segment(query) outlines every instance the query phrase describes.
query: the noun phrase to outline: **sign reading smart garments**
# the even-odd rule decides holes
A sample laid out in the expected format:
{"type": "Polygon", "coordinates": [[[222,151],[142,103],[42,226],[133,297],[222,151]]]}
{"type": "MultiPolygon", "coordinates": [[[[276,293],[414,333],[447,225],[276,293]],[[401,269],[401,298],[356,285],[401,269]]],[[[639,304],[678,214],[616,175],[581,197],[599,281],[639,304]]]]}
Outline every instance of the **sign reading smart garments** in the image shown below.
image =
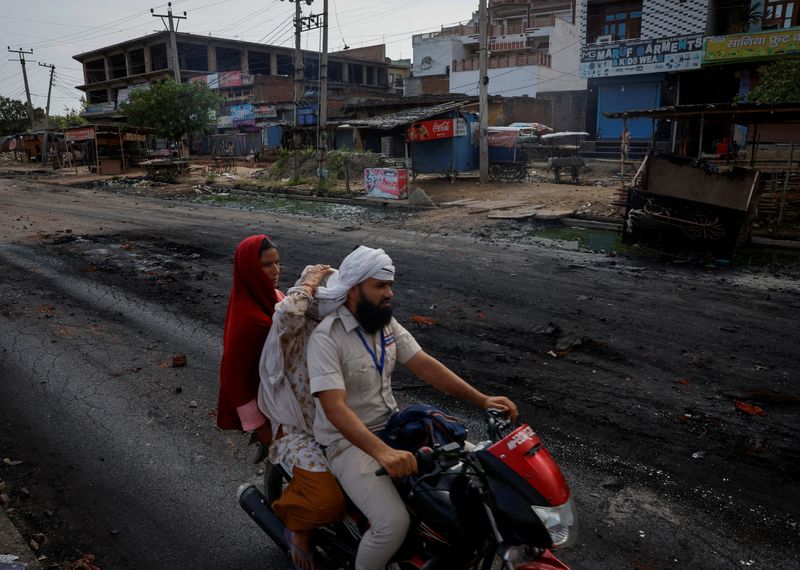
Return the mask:
{"type": "Polygon", "coordinates": [[[800,28],[793,28],[761,32],[712,37],[707,39],[705,45],[705,64],[719,63],[789,54],[800,53],[800,28]]]}
{"type": "Polygon", "coordinates": [[[703,43],[703,34],[694,34],[690,35],[646,40],[621,41],[609,44],[593,44],[582,47],[581,54],[580,73],[582,77],[605,77],[643,73],[652,73],[697,68],[701,66],[703,43]]]}

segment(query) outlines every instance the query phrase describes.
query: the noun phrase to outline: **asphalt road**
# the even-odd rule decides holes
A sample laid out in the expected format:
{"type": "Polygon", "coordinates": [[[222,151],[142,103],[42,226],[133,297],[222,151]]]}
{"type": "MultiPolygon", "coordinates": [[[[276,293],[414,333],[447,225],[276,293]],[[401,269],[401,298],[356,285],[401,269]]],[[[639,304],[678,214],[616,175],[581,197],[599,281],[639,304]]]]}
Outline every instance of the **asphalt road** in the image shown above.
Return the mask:
{"type": "MultiPolygon", "coordinates": [[[[799,390],[796,350],[800,293],[796,273],[670,267],[634,259],[545,248],[395,229],[391,218],[326,219],[170,201],[98,191],[56,188],[32,181],[0,178],[0,456],[0,478],[9,486],[13,519],[27,538],[38,531],[48,537],[41,551],[57,564],[91,553],[101,568],[281,568],[286,561],[237,505],[234,493],[241,482],[259,478],[258,467],[248,464],[245,438],[213,427],[218,367],[233,248],[247,234],[266,232],[278,242],[284,266],[281,287],[286,289],[307,263],[335,263],[359,243],[385,248],[397,265],[396,315],[429,351],[485,391],[512,396],[563,468],[576,498],[581,524],[579,544],[559,555],[574,568],[795,568],[800,498],[797,491],[799,390]],[[436,326],[415,325],[412,314],[435,318],[436,326]],[[170,366],[176,354],[186,354],[187,367],[170,366]]],[[[430,391],[401,371],[395,386],[402,401],[433,401],[467,419],[474,440],[483,436],[479,414],[430,391]]]]}

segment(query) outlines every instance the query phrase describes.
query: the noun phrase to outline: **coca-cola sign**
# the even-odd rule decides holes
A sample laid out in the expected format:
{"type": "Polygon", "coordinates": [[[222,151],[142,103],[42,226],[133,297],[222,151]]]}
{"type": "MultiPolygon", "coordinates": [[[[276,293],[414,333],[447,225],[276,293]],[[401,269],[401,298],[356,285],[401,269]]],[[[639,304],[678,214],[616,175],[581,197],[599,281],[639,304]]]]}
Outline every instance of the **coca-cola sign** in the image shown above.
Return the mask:
{"type": "Polygon", "coordinates": [[[416,142],[455,137],[454,119],[441,119],[436,120],[423,121],[412,124],[407,131],[407,140],[411,142],[416,142]]]}

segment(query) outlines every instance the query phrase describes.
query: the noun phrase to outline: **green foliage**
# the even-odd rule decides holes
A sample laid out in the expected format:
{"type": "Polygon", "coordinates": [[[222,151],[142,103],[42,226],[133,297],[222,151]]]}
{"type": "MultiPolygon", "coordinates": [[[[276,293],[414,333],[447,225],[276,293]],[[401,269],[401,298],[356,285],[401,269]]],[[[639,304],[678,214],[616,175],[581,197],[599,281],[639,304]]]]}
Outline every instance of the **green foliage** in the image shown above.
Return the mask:
{"type": "Polygon", "coordinates": [[[87,124],[88,122],[84,117],[80,115],[81,110],[72,108],[70,109],[65,109],[65,115],[51,115],[49,119],[49,128],[52,130],[62,130],[66,128],[81,126],[87,124]]]}
{"type": "Polygon", "coordinates": [[[205,177],[205,183],[209,185],[214,184],[218,176],[214,173],[207,173],[205,177]]]}
{"type": "Polygon", "coordinates": [[[176,84],[172,79],[150,85],[150,89],[139,89],[132,91],[127,102],[120,108],[132,126],[153,128],[159,136],[178,141],[186,134],[205,132],[208,126],[208,112],[215,109],[222,103],[219,95],[204,84],[192,82],[176,84]]]}
{"type": "MultiPolygon", "coordinates": [[[[21,101],[0,96],[0,135],[4,135],[25,132],[31,130],[30,118],[26,104],[21,101]]],[[[34,108],[34,122],[42,121],[45,112],[39,108],[34,108]]]]}
{"type": "Polygon", "coordinates": [[[750,101],[761,103],[795,102],[800,101],[800,58],[782,58],[759,68],[760,79],[758,85],[747,95],[750,101]]]}
{"type": "Polygon", "coordinates": [[[763,10],[760,2],[752,5],[746,0],[740,0],[739,4],[733,6],[728,9],[728,33],[740,33],[747,32],[751,26],[757,24],[761,21],[763,10]]]}

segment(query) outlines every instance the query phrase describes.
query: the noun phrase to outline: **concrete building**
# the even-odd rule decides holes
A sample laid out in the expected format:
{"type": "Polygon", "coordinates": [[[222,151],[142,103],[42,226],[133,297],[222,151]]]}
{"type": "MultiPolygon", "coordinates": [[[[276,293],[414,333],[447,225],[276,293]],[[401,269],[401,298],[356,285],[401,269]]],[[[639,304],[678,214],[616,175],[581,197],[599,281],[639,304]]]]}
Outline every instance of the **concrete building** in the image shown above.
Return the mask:
{"type": "MultiPolygon", "coordinates": [[[[549,99],[553,104],[553,127],[559,130],[582,130],[584,126],[586,80],[578,75],[580,33],[576,21],[576,6],[574,0],[488,0],[489,30],[488,86],[489,94],[513,97],[525,96],[549,99]]],[[[435,86],[434,77],[448,77],[448,92],[477,95],[479,82],[479,31],[478,14],[474,13],[470,21],[462,25],[445,28],[437,32],[417,35],[412,38],[414,53],[413,77],[409,82],[407,93],[426,94],[425,85],[435,86]]]]}
{"type": "MultiPolygon", "coordinates": [[[[291,120],[293,101],[293,50],[288,48],[187,33],[177,33],[178,62],[182,81],[203,81],[223,95],[227,105],[219,113],[219,127],[231,127],[231,106],[254,105],[255,118],[291,120]]],[[[86,93],[87,104],[86,115],[92,120],[118,118],[117,107],[126,100],[132,88],[145,88],[152,82],[173,78],[173,57],[169,48],[169,32],[162,31],[74,56],[83,65],[84,83],[76,87],[86,93]]],[[[329,57],[329,110],[333,117],[346,100],[384,96],[390,93],[388,67],[384,45],[333,53],[329,57]]],[[[319,67],[319,53],[304,51],[304,72],[306,84],[306,98],[312,101],[316,98],[319,67]]]]}
{"type": "MultiPolygon", "coordinates": [[[[600,141],[620,141],[622,121],[603,118],[603,113],[681,104],[730,103],[736,99],[744,100],[757,81],[758,67],[774,59],[800,53],[800,0],[791,0],[580,0],[579,7],[581,34],[581,75],[588,79],[588,100],[586,129],[600,141]]],[[[628,124],[633,139],[648,140],[652,138],[674,149],[683,139],[697,138],[697,133],[681,133],[676,125],[666,120],[635,119],[628,124]]],[[[714,140],[730,134],[722,131],[718,133],[705,133],[703,139],[712,144],[714,140]]],[[[744,132],[736,135],[744,143],[744,132]]]]}

